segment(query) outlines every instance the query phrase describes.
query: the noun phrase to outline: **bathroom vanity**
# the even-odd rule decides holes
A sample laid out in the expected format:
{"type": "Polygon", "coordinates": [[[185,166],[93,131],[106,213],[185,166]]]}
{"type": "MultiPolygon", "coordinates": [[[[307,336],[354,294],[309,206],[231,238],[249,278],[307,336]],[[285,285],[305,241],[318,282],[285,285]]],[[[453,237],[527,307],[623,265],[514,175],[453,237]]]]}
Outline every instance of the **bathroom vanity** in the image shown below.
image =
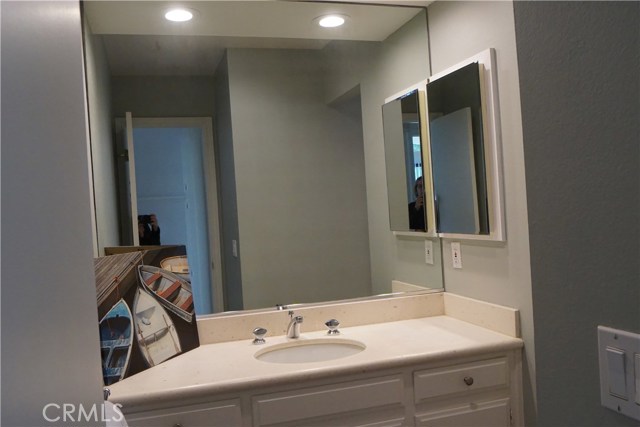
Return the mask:
{"type": "MultiPolygon", "coordinates": [[[[523,343],[517,336],[517,311],[444,293],[298,309],[295,314],[305,317],[300,338],[290,340],[278,329],[259,346],[252,343],[251,328],[246,330],[246,339],[204,344],[194,350],[111,386],[111,402],[120,404],[130,426],[355,426],[501,426],[522,425],[521,351],[523,343]],[[341,319],[340,335],[327,335],[318,320],[332,311],[350,321],[360,312],[381,312],[378,307],[387,305],[383,323],[351,325],[341,319]],[[302,351],[303,360],[287,360],[287,347],[299,350],[324,343],[357,347],[355,354],[336,358],[330,351],[324,360],[304,361],[307,353],[302,351]],[[284,359],[269,361],[257,358],[275,349],[284,349],[284,359]]],[[[287,312],[269,312],[237,318],[238,325],[247,326],[247,320],[268,322],[281,320],[282,328],[286,327],[287,312]]],[[[205,337],[211,324],[202,327],[205,337]]]]}

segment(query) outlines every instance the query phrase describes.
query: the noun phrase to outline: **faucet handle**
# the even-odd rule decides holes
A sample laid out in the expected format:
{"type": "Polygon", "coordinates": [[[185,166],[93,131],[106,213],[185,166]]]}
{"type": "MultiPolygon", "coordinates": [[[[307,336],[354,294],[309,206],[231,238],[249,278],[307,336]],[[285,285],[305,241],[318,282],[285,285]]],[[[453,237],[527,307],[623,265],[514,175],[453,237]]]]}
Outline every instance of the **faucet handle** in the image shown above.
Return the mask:
{"type": "Polygon", "coordinates": [[[335,335],[340,334],[340,330],[339,332],[338,327],[340,325],[339,321],[335,319],[331,319],[324,323],[329,329],[330,330],[326,333],[329,335],[335,335]]]}
{"type": "Polygon", "coordinates": [[[267,332],[267,329],[260,327],[258,327],[253,330],[254,337],[253,344],[256,345],[263,344],[266,342],[264,338],[267,332]]]}

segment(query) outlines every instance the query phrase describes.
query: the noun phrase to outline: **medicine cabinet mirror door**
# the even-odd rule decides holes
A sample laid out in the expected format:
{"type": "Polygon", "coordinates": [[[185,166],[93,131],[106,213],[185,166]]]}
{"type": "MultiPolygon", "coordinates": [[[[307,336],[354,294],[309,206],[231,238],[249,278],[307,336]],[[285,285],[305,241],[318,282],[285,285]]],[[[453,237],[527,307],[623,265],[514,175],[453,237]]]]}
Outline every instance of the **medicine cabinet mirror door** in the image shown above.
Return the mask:
{"type": "Polygon", "coordinates": [[[436,217],[436,229],[439,236],[444,237],[503,241],[504,233],[500,154],[499,122],[498,117],[494,51],[490,49],[430,78],[426,86],[429,144],[432,163],[434,200],[436,217]]]}
{"type": "Polygon", "coordinates": [[[433,202],[428,151],[424,147],[425,124],[423,119],[424,105],[424,94],[416,88],[400,95],[388,98],[382,109],[384,133],[384,140],[390,227],[392,231],[405,232],[435,233],[435,219],[433,213],[433,202]]]}

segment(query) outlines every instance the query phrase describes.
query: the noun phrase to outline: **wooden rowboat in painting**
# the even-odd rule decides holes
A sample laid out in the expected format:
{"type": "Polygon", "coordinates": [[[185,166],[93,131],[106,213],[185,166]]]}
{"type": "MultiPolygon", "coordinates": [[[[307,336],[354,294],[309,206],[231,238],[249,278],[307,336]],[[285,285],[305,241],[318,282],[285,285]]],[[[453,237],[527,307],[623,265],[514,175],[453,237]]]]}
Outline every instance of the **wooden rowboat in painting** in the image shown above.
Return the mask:
{"type": "Polygon", "coordinates": [[[133,340],[133,330],[132,315],[128,306],[124,300],[120,299],[107,313],[99,323],[101,346],[102,365],[104,384],[109,385],[119,381],[125,377],[129,364],[133,340]]]}
{"type": "Polygon", "coordinates": [[[191,281],[189,266],[187,256],[181,255],[183,256],[174,256],[163,259],[160,263],[161,268],[177,275],[190,283],[191,281]]]}
{"type": "Polygon", "coordinates": [[[155,298],[144,289],[138,286],[134,301],[134,318],[137,341],[142,355],[146,362],[150,367],[154,366],[182,352],[178,335],[172,320],[169,315],[155,298]]]}
{"type": "Polygon", "coordinates": [[[161,268],[141,264],[138,268],[139,278],[143,287],[157,296],[159,301],[169,310],[191,324],[195,318],[191,284],[185,280],[174,274],[161,268]]]}

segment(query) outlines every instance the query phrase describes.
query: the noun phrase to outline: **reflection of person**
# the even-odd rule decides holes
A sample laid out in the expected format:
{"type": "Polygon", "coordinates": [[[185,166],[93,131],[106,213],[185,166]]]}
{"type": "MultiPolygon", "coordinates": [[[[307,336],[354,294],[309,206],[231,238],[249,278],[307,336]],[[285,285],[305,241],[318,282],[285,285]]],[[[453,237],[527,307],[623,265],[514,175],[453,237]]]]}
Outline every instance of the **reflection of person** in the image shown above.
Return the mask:
{"type": "Polygon", "coordinates": [[[425,222],[424,197],[424,186],[423,177],[418,177],[414,186],[414,193],[416,196],[416,200],[408,204],[409,216],[409,226],[411,230],[418,231],[426,231],[425,222]]]}
{"type": "Polygon", "coordinates": [[[155,214],[148,215],[138,215],[138,221],[139,241],[140,245],[160,245],[160,228],[155,214]]]}

